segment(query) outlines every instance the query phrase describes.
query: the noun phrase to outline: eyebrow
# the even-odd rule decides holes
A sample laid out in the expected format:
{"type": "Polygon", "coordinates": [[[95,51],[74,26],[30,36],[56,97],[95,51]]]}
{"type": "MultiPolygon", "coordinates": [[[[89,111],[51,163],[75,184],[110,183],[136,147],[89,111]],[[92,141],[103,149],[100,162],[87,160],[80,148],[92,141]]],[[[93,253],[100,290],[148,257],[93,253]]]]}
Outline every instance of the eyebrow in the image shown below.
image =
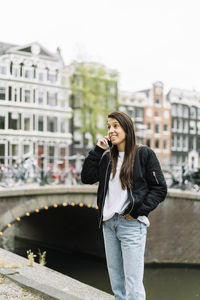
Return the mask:
{"type": "MultiPolygon", "coordinates": [[[[114,121],[113,124],[119,124],[119,122],[118,121],[114,121]]],[[[107,124],[108,125],[109,125],[108,121],[107,124]]]]}

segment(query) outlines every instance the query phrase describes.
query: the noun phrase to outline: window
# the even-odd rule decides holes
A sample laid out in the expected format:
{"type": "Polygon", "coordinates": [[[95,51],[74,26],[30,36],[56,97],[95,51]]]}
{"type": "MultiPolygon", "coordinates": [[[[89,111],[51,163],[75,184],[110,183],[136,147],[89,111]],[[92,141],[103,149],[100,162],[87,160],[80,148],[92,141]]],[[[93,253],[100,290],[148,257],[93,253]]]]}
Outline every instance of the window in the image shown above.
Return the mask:
{"type": "Polygon", "coordinates": [[[160,99],[158,98],[156,98],[155,102],[156,104],[160,104],[160,99]]]}
{"type": "Polygon", "coordinates": [[[184,120],[183,121],[183,128],[184,132],[188,132],[188,121],[184,120]]]}
{"type": "Polygon", "coordinates": [[[24,100],[26,103],[30,103],[31,101],[31,97],[30,90],[25,90],[24,93],[25,97],[24,95],[24,100]]]}
{"type": "Polygon", "coordinates": [[[164,117],[165,119],[169,119],[169,117],[170,115],[168,110],[165,110],[164,113],[164,117]]]}
{"type": "Polygon", "coordinates": [[[0,87],[0,100],[5,100],[6,98],[6,89],[4,87],[0,87]]]}
{"type": "Polygon", "coordinates": [[[177,110],[178,116],[182,117],[182,105],[178,105],[177,108],[177,110]]]}
{"type": "Polygon", "coordinates": [[[43,116],[39,116],[38,119],[38,131],[44,131],[44,117],[43,116]]]}
{"type": "Polygon", "coordinates": [[[164,149],[168,149],[168,140],[166,138],[163,142],[163,147],[164,149]]]}
{"type": "Polygon", "coordinates": [[[1,64],[0,69],[0,74],[5,75],[6,75],[7,72],[6,67],[7,66],[2,66],[1,64]]]}
{"type": "Polygon", "coordinates": [[[5,116],[0,116],[0,129],[5,129],[5,116]]]}
{"type": "Polygon", "coordinates": [[[47,104],[52,106],[56,106],[57,104],[57,94],[55,93],[47,93],[47,104]]]}
{"type": "Polygon", "coordinates": [[[196,125],[195,121],[190,121],[190,131],[194,133],[196,132],[196,125]]]}
{"type": "Polygon", "coordinates": [[[27,69],[26,71],[25,69],[24,77],[27,78],[31,78],[31,71],[27,69]]]}
{"type": "Polygon", "coordinates": [[[156,109],[155,112],[155,117],[160,117],[160,110],[156,109]]]}
{"type": "Polygon", "coordinates": [[[155,124],[155,133],[159,133],[159,124],[155,124]]]}
{"type": "Polygon", "coordinates": [[[187,146],[187,139],[188,141],[187,136],[183,136],[183,148],[187,149],[188,144],[187,146]]]}
{"type": "Polygon", "coordinates": [[[66,123],[64,118],[61,119],[60,127],[60,131],[61,133],[65,133],[66,131],[66,123]]]}
{"type": "Polygon", "coordinates": [[[14,88],[14,101],[17,102],[18,96],[18,92],[17,88],[14,88]]]}
{"type": "Polygon", "coordinates": [[[30,129],[31,125],[31,121],[29,116],[25,116],[24,119],[24,130],[26,131],[30,131],[31,127],[30,129]]]}
{"type": "Polygon", "coordinates": [[[50,73],[48,73],[48,80],[53,83],[56,82],[56,74],[50,73]]]}
{"type": "Polygon", "coordinates": [[[190,110],[190,118],[191,118],[195,119],[196,117],[196,108],[195,107],[191,107],[190,110]]]}
{"type": "Polygon", "coordinates": [[[147,129],[150,130],[151,130],[151,123],[147,123],[147,129]]]}
{"type": "Polygon", "coordinates": [[[188,116],[188,108],[189,107],[185,106],[183,108],[183,116],[187,118],[188,116]]]}
{"type": "Polygon", "coordinates": [[[50,132],[56,132],[57,130],[57,117],[47,117],[47,130],[50,132]]]}
{"type": "Polygon", "coordinates": [[[175,136],[173,134],[172,139],[172,147],[175,147],[175,136]]]}
{"type": "Polygon", "coordinates": [[[177,119],[177,130],[180,130],[181,128],[181,123],[180,119],[177,119]]]}
{"type": "Polygon", "coordinates": [[[39,72],[39,81],[44,81],[44,73],[43,72],[39,72]]]}
{"type": "Polygon", "coordinates": [[[54,146],[49,146],[48,149],[49,163],[54,163],[55,148],[54,146]]]}
{"type": "Polygon", "coordinates": [[[38,104],[44,104],[44,93],[43,92],[39,92],[38,95],[38,104]]]}
{"type": "Polygon", "coordinates": [[[74,146],[77,147],[82,147],[83,145],[83,135],[79,132],[74,132],[74,146]]]}
{"type": "Polygon", "coordinates": [[[30,145],[25,145],[23,146],[24,150],[23,148],[23,153],[25,154],[30,152],[30,145]]]}
{"type": "Polygon", "coordinates": [[[146,111],[146,115],[149,117],[152,117],[152,109],[150,108],[149,107],[146,111]]]}
{"type": "Polygon", "coordinates": [[[181,146],[181,140],[180,136],[177,136],[177,147],[180,148],[181,146]]]}
{"type": "Polygon", "coordinates": [[[151,139],[149,137],[146,141],[146,145],[149,147],[151,147],[151,139]]]}
{"type": "Polygon", "coordinates": [[[164,131],[168,131],[168,124],[164,124],[164,131]]]}
{"type": "Polygon", "coordinates": [[[77,94],[73,95],[72,100],[73,101],[72,105],[74,108],[78,108],[81,107],[82,100],[83,98],[83,94],[81,92],[77,92],[75,93],[77,94]]]}
{"type": "Polygon", "coordinates": [[[19,74],[18,68],[14,67],[13,70],[13,75],[14,77],[18,77],[18,72],[19,74]]]}
{"type": "Polygon", "coordinates": [[[133,119],[135,116],[135,112],[133,108],[132,107],[128,107],[128,111],[127,112],[129,116],[133,119]]]}
{"type": "MultiPolygon", "coordinates": [[[[0,144],[0,157],[4,157],[5,155],[5,144],[0,144]]],[[[6,163],[5,162],[4,158],[0,158],[0,163],[2,164],[6,163]]]]}
{"type": "Polygon", "coordinates": [[[143,109],[136,107],[135,108],[135,116],[136,120],[138,117],[139,119],[143,118],[143,109]]]}
{"type": "Polygon", "coordinates": [[[8,128],[10,129],[17,130],[21,129],[21,114],[15,112],[13,113],[9,113],[8,116],[8,128]]]}
{"type": "Polygon", "coordinates": [[[9,101],[12,101],[12,87],[10,86],[9,85],[8,94],[9,101]]]}
{"type": "Polygon", "coordinates": [[[176,119],[172,119],[172,129],[176,129],[177,124],[176,119]]]}
{"type": "Polygon", "coordinates": [[[160,145],[160,141],[161,140],[157,139],[155,141],[155,148],[159,149],[160,145]]]}
{"type": "Polygon", "coordinates": [[[200,135],[200,122],[197,123],[198,135],[200,135]]]}
{"type": "Polygon", "coordinates": [[[12,144],[11,147],[11,156],[17,156],[18,154],[18,150],[19,148],[17,144],[12,144]]]}

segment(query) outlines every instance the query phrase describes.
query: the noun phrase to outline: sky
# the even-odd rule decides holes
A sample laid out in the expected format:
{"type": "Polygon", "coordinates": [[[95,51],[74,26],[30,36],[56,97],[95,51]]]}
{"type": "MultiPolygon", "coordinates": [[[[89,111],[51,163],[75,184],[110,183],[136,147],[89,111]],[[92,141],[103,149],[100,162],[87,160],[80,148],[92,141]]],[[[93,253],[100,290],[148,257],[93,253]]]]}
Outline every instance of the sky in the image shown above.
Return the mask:
{"type": "Polygon", "coordinates": [[[153,82],[158,80],[163,82],[166,94],[171,87],[200,91],[200,0],[55,0],[7,0],[1,2],[0,35],[0,41],[18,45],[24,45],[36,41],[54,53],[57,47],[60,47],[66,64],[76,59],[81,59],[99,62],[119,72],[119,89],[126,91],[135,91],[152,87],[153,82]]]}

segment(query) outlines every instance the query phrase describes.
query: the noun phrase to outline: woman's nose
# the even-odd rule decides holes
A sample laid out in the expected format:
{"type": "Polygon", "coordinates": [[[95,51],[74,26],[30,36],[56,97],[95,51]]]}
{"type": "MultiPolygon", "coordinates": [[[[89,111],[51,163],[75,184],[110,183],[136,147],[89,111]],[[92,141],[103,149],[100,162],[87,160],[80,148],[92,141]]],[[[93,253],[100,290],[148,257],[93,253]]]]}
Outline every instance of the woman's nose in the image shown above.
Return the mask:
{"type": "Polygon", "coordinates": [[[112,127],[111,126],[108,130],[108,133],[112,133],[114,131],[112,127]]]}

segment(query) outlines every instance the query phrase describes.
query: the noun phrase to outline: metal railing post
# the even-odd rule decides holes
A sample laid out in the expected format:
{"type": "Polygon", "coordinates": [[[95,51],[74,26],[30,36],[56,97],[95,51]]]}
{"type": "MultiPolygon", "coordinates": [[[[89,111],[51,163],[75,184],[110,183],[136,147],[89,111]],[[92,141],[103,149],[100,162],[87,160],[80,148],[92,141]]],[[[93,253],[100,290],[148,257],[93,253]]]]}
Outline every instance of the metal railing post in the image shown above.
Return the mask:
{"type": "Polygon", "coordinates": [[[45,179],[44,172],[45,174],[44,169],[44,163],[45,155],[42,154],[40,157],[41,161],[41,175],[40,186],[46,185],[45,184],[45,179]]]}

